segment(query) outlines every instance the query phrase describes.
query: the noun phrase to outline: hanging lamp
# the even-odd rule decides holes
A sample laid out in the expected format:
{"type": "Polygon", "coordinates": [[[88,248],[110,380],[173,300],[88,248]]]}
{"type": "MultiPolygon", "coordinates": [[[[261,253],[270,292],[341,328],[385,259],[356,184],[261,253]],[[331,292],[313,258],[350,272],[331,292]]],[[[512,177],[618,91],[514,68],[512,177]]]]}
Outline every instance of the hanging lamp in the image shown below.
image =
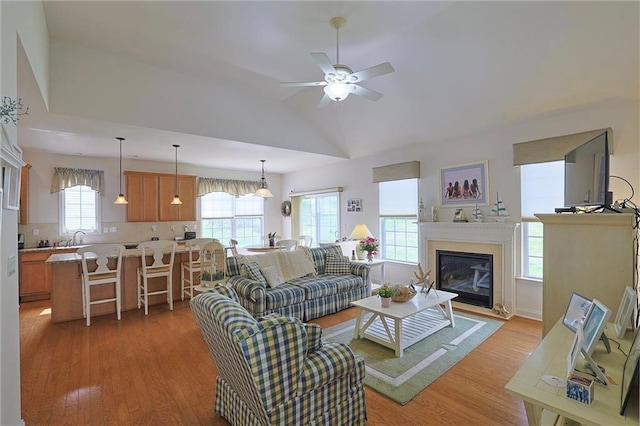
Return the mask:
{"type": "Polygon", "coordinates": [[[264,164],[266,160],[260,160],[262,164],[262,173],[260,183],[260,188],[256,191],[254,195],[260,197],[266,198],[270,198],[274,196],[273,195],[269,190],[266,181],[264,173],[264,164]]]}
{"type": "Polygon", "coordinates": [[[175,149],[175,194],[173,199],[171,203],[173,205],[180,205],[183,203],[182,202],[179,197],[178,190],[178,173],[177,152],[180,145],[174,144],[173,146],[175,149]]]}
{"type": "Polygon", "coordinates": [[[122,190],[122,142],[126,139],[122,137],[116,137],[115,139],[119,141],[120,145],[119,168],[119,188],[120,186],[119,194],[116,199],[115,198],[114,204],[119,205],[123,205],[128,204],[128,201],[126,200],[122,190]]]}

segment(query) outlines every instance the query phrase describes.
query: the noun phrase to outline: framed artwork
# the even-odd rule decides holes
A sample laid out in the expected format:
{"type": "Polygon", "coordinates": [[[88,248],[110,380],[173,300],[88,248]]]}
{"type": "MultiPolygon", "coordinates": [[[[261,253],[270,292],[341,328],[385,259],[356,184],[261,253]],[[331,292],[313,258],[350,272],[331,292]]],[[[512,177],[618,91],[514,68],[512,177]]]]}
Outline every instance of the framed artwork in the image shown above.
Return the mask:
{"type": "Polygon", "coordinates": [[[20,184],[20,169],[16,167],[7,166],[2,168],[3,174],[3,198],[4,208],[14,210],[19,210],[20,184]]]}
{"type": "Polygon", "coordinates": [[[440,191],[441,205],[447,207],[469,206],[482,205],[488,205],[489,200],[488,195],[489,191],[488,178],[488,161],[479,162],[443,167],[440,172],[440,191]]]}
{"type": "Polygon", "coordinates": [[[362,203],[361,199],[349,199],[347,202],[347,212],[361,212],[362,210],[362,203]]]}
{"type": "Polygon", "coordinates": [[[637,296],[631,286],[626,286],[622,299],[615,318],[614,325],[615,331],[618,338],[624,338],[627,326],[631,319],[634,309],[637,305],[637,296]]]}

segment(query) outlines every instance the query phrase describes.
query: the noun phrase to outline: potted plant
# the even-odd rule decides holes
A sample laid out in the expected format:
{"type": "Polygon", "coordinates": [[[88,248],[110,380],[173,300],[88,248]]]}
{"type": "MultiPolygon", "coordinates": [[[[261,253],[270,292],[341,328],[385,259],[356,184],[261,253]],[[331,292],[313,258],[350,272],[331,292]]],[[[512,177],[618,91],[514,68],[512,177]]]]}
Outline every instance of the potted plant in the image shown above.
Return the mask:
{"type": "Polygon", "coordinates": [[[276,232],[271,232],[269,233],[268,234],[268,238],[270,248],[275,246],[275,241],[277,234],[276,232]]]}
{"type": "Polygon", "coordinates": [[[391,297],[396,293],[395,289],[392,288],[385,285],[384,285],[378,289],[377,294],[381,299],[381,303],[382,307],[389,307],[391,303],[391,297]]]}

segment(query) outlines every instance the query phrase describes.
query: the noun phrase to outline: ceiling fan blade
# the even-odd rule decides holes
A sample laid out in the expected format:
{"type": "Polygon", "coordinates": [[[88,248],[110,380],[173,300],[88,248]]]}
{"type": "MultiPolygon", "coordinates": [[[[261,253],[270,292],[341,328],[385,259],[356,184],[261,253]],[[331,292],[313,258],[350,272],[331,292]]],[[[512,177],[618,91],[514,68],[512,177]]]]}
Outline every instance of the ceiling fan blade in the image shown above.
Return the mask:
{"type": "Polygon", "coordinates": [[[354,89],[352,93],[356,95],[361,96],[365,98],[370,100],[375,101],[379,100],[383,95],[380,93],[366,88],[358,85],[354,84],[354,89]]]}
{"type": "Polygon", "coordinates": [[[390,73],[395,71],[391,64],[388,62],[387,62],[368,68],[353,73],[349,76],[349,80],[353,82],[360,82],[371,78],[390,73]]]}
{"type": "Polygon", "coordinates": [[[323,97],[321,100],[318,104],[317,107],[319,108],[323,107],[327,105],[331,102],[331,98],[326,94],[325,93],[323,97]]]}
{"type": "Polygon", "coordinates": [[[306,87],[319,86],[323,86],[327,85],[327,81],[319,81],[317,82],[286,82],[280,83],[281,88],[282,87],[306,87]]]}
{"type": "Polygon", "coordinates": [[[326,54],[322,52],[315,52],[310,54],[314,61],[321,69],[325,74],[336,74],[336,70],[326,54]]]}

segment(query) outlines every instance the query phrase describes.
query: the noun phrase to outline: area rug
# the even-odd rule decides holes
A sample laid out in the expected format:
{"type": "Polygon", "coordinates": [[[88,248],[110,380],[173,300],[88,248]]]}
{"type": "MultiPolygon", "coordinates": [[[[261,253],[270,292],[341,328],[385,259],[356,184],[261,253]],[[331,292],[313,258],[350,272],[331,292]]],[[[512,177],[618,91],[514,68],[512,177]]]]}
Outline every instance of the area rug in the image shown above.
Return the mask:
{"type": "Polygon", "coordinates": [[[400,404],[404,405],[474,349],[502,326],[503,322],[465,313],[454,312],[455,328],[447,327],[405,349],[401,358],[396,358],[394,350],[382,346],[366,339],[353,339],[355,319],[337,325],[323,330],[323,339],[334,342],[341,342],[349,345],[355,353],[365,359],[366,371],[365,384],[400,404]]]}

